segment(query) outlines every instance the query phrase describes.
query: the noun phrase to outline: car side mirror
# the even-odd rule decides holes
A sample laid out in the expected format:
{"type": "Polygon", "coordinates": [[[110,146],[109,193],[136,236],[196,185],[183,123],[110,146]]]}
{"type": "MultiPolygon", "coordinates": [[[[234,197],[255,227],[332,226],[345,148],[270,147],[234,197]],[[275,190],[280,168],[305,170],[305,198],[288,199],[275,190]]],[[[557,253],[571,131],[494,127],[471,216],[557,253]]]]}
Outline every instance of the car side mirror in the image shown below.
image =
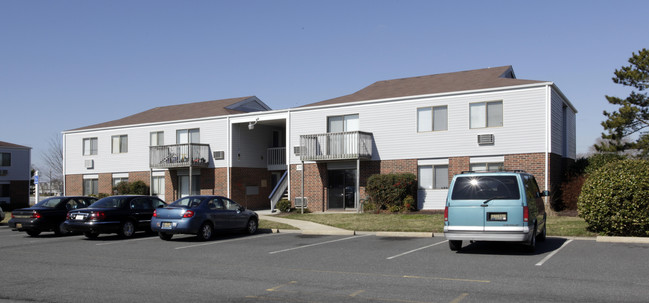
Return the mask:
{"type": "Polygon", "coordinates": [[[550,191],[546,190],[544,190],[541,195],[543,197],[549,197],[551,195],[550,191]]]}

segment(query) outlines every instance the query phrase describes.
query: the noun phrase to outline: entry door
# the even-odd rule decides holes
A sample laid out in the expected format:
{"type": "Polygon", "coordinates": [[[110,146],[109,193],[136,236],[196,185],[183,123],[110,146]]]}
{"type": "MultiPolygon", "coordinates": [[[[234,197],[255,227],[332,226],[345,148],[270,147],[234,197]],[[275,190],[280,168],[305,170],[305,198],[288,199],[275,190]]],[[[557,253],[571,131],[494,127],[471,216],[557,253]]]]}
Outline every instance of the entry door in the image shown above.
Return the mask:
{"type": "Polygon", "coordinates": [[[355,208],[355,170],[329,170],[328,172],[329,188],[328,209],[338,209],[355,208]]]}

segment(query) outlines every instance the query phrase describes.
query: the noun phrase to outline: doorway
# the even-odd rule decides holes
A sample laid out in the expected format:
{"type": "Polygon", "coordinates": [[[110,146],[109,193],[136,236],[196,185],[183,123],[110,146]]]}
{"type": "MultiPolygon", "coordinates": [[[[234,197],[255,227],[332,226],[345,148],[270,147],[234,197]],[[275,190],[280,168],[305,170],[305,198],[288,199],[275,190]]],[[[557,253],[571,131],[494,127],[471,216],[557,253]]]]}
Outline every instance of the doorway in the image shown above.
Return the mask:
{"type": "Polygon", "coordinates": [[[339,170],[328,170],[328,177],[329,184],[328,189],[328,209],[355,209],[356,207],[355,203],[356,191],[355,181],[356,177],[356,170],[352,169],[343,169],[339,170]]]}
{"type": "Polygon", "coordinates": [[[200,193],[199,176],[197,175],[193,175],[191,181],[192,185],[192,189],[190,193],[189,186],[189,176],[187,175],[180,175],[178,177],[180,193],[180,197],[178,198],[181,198],[192,195],[197,195],[200,193]]]}

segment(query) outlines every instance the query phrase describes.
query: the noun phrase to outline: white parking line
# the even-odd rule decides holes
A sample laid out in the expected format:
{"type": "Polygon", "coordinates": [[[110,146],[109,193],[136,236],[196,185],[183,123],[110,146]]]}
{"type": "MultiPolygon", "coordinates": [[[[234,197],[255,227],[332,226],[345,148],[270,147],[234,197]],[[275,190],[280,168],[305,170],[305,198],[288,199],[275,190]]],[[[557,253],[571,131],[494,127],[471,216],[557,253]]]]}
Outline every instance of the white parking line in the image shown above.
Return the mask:
{"type": "Polygon", "coordinates": [[[99,246],[108,245],[125,243],[128,242],[142,241],[143,240],[157,239],[159,237],[145,237],[143,238],[139,238],[124,240],[116,240],[118,241],[99,243],[95,245],[99,246]]]}
{"type": "Polygon", "coordinates": [[[449,242],[446,240],[441,242],[419,248],[402,253],[397,255],[386,258],[388,260],[389,260],[406,255],[414,252],[428,248],[449,242]]]}
{"type": "Polygon", "coordinates": [[[539,262],[534,265],[536,266],[541,266],[552,257],[562,249],[567,246],[567,245],[573,241],[572,239],[569,240],[563,243],[563,245],[554,251],[544,258],[539,262]]]}
{"type": "Polygon", "coordinates": [[[291,248],[277,251],[269,252],[269,254],[274,254],[289,251],[305,248],[315,246],[331,243],[336,242],[347,240],[351,239],[364,237],[369,236],[371,235],[369,234],[365,235],[355,236],[345,238],[328,241],[324,242],[307,245],[291,248]]]}
{"type": "MultiPolygon", "coordinates": [[[[190,248],[203,246],[220,244],[225,243],[237,241],[253,239],[263,237],[275,235],[281,235],[278,233],[274,233],[270,234],[265,234],[254,236],[237,238],[233,239],[217,241],[211,241],[199,244],[184,246],[174,248],[177,249],[175,250],[190,248]]],[[[280,234],[283,235],[285,234],[280,234]]]]}

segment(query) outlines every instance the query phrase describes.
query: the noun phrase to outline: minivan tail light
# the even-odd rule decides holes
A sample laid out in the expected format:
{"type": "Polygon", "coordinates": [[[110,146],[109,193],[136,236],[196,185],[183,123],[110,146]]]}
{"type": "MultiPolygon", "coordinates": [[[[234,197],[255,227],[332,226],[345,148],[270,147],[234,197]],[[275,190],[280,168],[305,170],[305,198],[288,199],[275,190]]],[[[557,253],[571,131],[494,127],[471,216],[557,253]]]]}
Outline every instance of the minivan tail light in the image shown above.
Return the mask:
{"type": "Polygon", "coordinates": [[[529,222],[529,211],[528,206],[523,206],[523,221],[525,222],[529,222]]]}
{"type": "Polygon", "coordinates": [[[448,222],[448,206],[446,206],[444,212],[444,221],[447,222],[448,222]]]}
{"type": "Polygon", "coordinates": [[[190,210],[188,210],[183,214],[183,218],[190,218],[194,216],[194,212],[190,210]]]}

